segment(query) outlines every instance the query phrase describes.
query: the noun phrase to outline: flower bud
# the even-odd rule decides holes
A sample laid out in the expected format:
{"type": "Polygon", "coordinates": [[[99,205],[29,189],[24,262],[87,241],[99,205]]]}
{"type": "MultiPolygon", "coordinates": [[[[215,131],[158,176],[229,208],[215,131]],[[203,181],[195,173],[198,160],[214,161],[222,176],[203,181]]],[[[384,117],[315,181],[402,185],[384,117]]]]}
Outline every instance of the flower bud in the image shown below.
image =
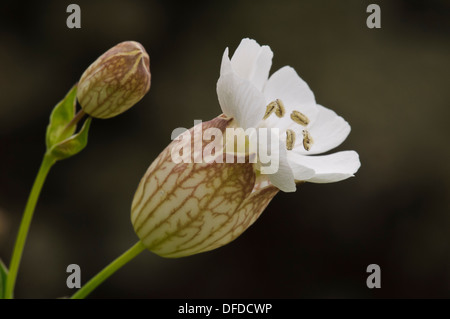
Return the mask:
{"type": "MultiPolygon", "coordinates": [[[[246,230],[259,216],[279,190],[254,171],[253,165],[248,160],[243,163],[219,161],[198,162],[194,160],[197,155],[194,150],[191,154],[192,161],[176,163],[172,158],[173,148],[179,149],[180,143],[195,145],[195,141],[209,128],[218,128],[223,134],[230,120],[222,117],[218,117],[208,122],[202,123],[200,130],[196,126],[185,132],[182,139],[173,141],[153,162],[142,179],[135,194],[132,205],[131,218],[134,229],[143,244],[151,251],[161,256],[171,258],[187,256],[217,248],[231,242],[246,230]]],[[[226,158],[223,149],[216,150],[214,156],[226,158]]],[[[201,138],[202,143],[201,152],[208,144],[201,138]]]]}
{"type": "Polygon", "coordinates": [[[103,54],[92,64],[88,67],[81,77],[78,85],[77,98],[84,112],[95,118],[108,118],[113,117],[125,111],[142,99],[149,89],[151,76],[149,66],[149,57],[143,46],[139,42],[127,41],[118,44],[103,54]]]}

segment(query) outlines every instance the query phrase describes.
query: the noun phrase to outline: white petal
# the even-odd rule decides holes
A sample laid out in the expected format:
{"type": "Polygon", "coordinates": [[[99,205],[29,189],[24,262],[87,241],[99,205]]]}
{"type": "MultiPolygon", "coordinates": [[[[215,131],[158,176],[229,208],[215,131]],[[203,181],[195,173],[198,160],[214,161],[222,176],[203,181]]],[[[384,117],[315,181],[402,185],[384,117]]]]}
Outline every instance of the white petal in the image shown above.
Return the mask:
{"type": "Polygon", "coordinates": [[[268,78],[269,73],[272,62],[273,53],[269,46],[261,46],[254,40],[246,38],[242,40],[231,59],[232,68],[235,73],[244,79],[248,80],[253,83],[257,89],[261,91],[268,78]]]}
{"type": "Polygon", "coordinates": [[[229,58],[228,52],[228,48],[226,48],[223,54],[221,65],[220,74],[221,76],[226,74],[232,72],[231,62],[229,58]]]}
{"type": "Polygon", "coordinates": [[[334,154],[319,156],[305,156],[291,152],[288,154],[289,162],[294,162],[312,169],[316,172],[312,178],[304,179],[309,182],[320,183],[328,183],[340,181],[352,177],[354,173],[356,173],[360,166],[359,155],[354,151],[342,151],[334,154]]]}
{"type": "MultiPolygon", "coordinates": [[[[265,86],[263,91],[266,98],[266,103],[279,99],[282,101],[286,110],[286,114],[283,119],[283,122],[288,123],[297,125],[290,118],[290,114],[295,110],[299,111],[306,115],[309,118],[310,122],[314,121],[317,115],[318,111],[313,92],[311,90],[305,81],[300,78],[294,69],[288,66],[286,66],[271,75],[265,86]]],[[[269,117],[268,120],[277,120],[277,117],[269,117]]]]}
{"type": "Polygon", "coordinates": [[[224,114],[235,119],[237,123],[237,126],[246,129],[251,127],[256,128],[263,117],[265,112],[265,102],[264,97],[261,92],[248,81],[240,78],[233,73],[229,73],[220,77],[217,83],[217,92],[220,105],[224,114]]]}
{"type": "MultiPolygon", "coordinates": [[[[269,155],[270,161],[268,165],[261,164],[261,173],[266,174],[272,184],[284,192],[294,192],[296,188],[293,171],[289,165],[285,148],[285,146],[279,138],[279,130],[273,129],[268,131],[270,134],[270,140],[268,143],[262,139],[261,131],[259,131],[259,157],[261,161],[263,155],[269,155]]],[[[268,162],[264,158],[263,161],[268,162]]]]}
{"type": "Polygon", "coordinates": [[[268,175],[270,181],[273,185],[279,189],[284,192],[296,192],[296,186],[294,178],[293,173],[287,162],[286,158],[282,159],[280,157],[279,168],[278,173],[268,175]]]}
{"type": "Polygon", "coordinates": [[[287,152],[287,159],[293,173],[295,180],[302,181],[309,179],[313,177],[314,177],[315,173],[314,169],[307,167],[296,161],[293,158],[290,154],[292,152],[288,151],[287,152]]]}
{"type": "Polygon", "coordinates": [[[339,116],[333,111],[318,104],[319,113],[315,121],[310,124],[308,131],[313,139],[313,143],[309,151],[304,150],[301,144],[294,149],[297,153],[311,155],[326,152],[340,145],[347,137],[351,130],[350,126],[343,118],[339,116]]]}

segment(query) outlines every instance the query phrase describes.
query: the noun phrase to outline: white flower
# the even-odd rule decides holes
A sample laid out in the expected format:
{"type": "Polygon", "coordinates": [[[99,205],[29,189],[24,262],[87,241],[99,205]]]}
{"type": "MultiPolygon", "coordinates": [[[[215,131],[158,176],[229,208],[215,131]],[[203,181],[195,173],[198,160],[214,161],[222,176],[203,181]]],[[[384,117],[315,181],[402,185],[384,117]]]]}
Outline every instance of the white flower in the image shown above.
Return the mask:
{"type": "Polygon", "coordinates": [[[147,248],[158,255],[171,258],[187,256],[215,249],[229,243],[239,236],[255,222],[280,189],[287,192],[296,190],[296,181],[331,182],[342,180],[353,175],[360,166],[357,152],[349,151],[322,156],[308,156],[330,150],[344,141],[350,130],[349,124],[329,109],[316,104],[313,94],[305,82],[289,67],[284,67],[268,78],[272,55],[270,47],[260,46],[253,40],[243,39],[230,62],[227,49],[223,57],[220,77],[217,86],[218,97],[224,114],[200,125],[195,126],[183,134],[186,138],[172,141],[150,166],[141,181],[133,199],[131,218],[136,234],[147,248]],[[280,133],[271,135],[269,144],[258,134],[258,152],[255,151],[253,133],[249,133],[244,142],[228,151],[226,146],[233,144],[234,138],[221,138],[228,128],[244,128],[245,130],[262,128],[277,129],[280,133]],[[202,137],[212,128],[221,131],[214,139],[226,143],[214,151],[215,158],[226,159],[233,153],[233,161],[196,161],[192,159],[210,149],[210,141],[202,137]],[[270,148],[271,159],[278,159],[278,172],[264,175],[264,156],[270,148]],[[179,152],[181,146],[189,146],[186,151],[191,161],[174,161],[172,157],[173,151],[179,152]],[[242,159],[243,145],[250,147],[244,163],[237,163],[234,159],[242,159]],[[196,145],[196,138],[200,138],[200,151],[192,151],[192,145],[196,145]],[[258,162],[254,163],[248,160],[256,154],[258,162]]]}
{"type": "Polygon", "coordinates": [[[338,116],[335,112],[316,103],[314,95],[307,84],[299,77],[294,69],[288,66],[283,67],[269,77],[273,54],[269,46],[260,46],[255,40],[243,39],[230,60],[228,54],[228,47],[224,53],[217,88],[218,99],[223,112],[227,116],[234,119],[233,125],[244,129],[253,128],[280,128],[279,168],[277,172],[267,176],[273,185],[286,192],[292,192],[296,190],[296,181],[304,181],[318,183],[326,183],[340,181],[352,176],[360,167],[359,155],[354,151],[344,151],[328,155],[316,156],[309,156],[329,151],[342,143],[350,132],[350,126],[342,117],[338,116]]]}

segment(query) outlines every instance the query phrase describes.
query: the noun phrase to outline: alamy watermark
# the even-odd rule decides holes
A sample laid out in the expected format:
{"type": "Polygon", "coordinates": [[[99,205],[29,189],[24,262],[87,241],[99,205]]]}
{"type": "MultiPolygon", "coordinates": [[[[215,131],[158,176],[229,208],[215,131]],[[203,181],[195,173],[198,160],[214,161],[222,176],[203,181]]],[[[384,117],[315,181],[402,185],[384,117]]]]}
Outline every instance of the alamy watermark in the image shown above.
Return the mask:
{"type": "Polygon", "coordinates": [[[369,289],[377,288],[381,288],[381,269],[379,265],[375,264],[371,264],[367,266],[366,272],[371,274],[367,277],[366,282],[366,284],[369,289]]]}
{"type": "Polygon", "coordinates": [[[377,4],[369,4],[366,10],[367,13],[372,13],[367,17],[366,21],[366,24],[368,28],[372,29],[377,28],[377,29],[381,28],[381,9],[379,5],[377,4]]]}
{"type": "Polygon", "coordinates": [[[69,29],[72,29],[77,28],[77,29],[81,28],[81,9],[79,5],[75,4],[71,4],[67,6],[66,12],[71,14],[67,17],[66,22],[66,24],[69,29]]]}
{"type": "Polygon", "coordinates": [[[224,163],[257,163],[261,164],[261,173],[266,174],[273,174],[277,172],[280,164],[280,130],[277,128],[249,128],[247,129],[230,127],[225,129],[225,136],[221,129],[215,127],[211,127],[203,130],[203,124],[201,120],[195,120],[193,130],[189,130],[185,128],[177,128],[172,131],[171,139],[178,142],[171,148],[171,158],[174,163],[224,163]],[[204,142],[210,142],[204,146],[204,142]]]}
{"type": "Polygon", "coordinates": [[[67,287],[71,289],[76,288],[81,288],[81,270],[79,265],[75,264],[71,264],[67,266],[66,271],[66,272],[71,274],[67,277],[66,282],[67,287]]]}

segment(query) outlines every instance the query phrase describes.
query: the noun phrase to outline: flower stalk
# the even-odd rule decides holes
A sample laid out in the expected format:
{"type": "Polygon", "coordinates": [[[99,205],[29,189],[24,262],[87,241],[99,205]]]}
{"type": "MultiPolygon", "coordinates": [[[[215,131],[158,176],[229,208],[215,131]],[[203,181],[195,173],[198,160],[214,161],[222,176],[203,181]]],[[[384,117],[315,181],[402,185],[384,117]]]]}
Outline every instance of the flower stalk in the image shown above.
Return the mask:
{"type": "MultiPolygon", "coordinates": [[[[8,273],[4,290],[0,289],[0,296],[9,299],[13,298],[15,284],[26,240],[38,199],[47,176],[52,166],[59,160],[65,159],[77,154],[86,147],[92,117],[103,118],[109,118],[117,115],[125,111],[141,100],[150,88],[149,56],[142,45],[133,41],[127,41],[118,44],[103,54],[83,73],[78,84],[74,85],[64,98],[52,110],[46,133],[46,151],[41,165],[30,193],[20,225],[10,264],[9,271],[2,267],[2,275],[8,273]],[[78,124],[83,119],[86,114],[90,116],[76,133],[78,124]],[[82,109],[75,113],[77,98],[82,109]]],[[[138,243],[111,265],[111,270],[144,249],[138,243]]],[[[87,288],[96,286],[101,278],[106,279],[110,274],[102,272],[101,276],[96,278],[87,288]]]]}
{"type": "Polygon", "coordinates": [[[38,199],[47,176],[52,166],[55,164],[56,160],[51,154],[45,153],[44,157],[37,175],[30,193],[24,212],[17,237],[9,269],[9,272],[6,283],[5,295],[5,299],[9,299],[13,298],[13,293],[19,267],[28,233],[38,199]]]}
{"type": "Polygon", "coordinates": [[[137,243],[116,259],[107,266],[94,277],[90,280],[73,295],[70,299],[83,299],[87,296],[96,288],[103,282],[118,270],[146,249],[140,240],[137,243]]]}

